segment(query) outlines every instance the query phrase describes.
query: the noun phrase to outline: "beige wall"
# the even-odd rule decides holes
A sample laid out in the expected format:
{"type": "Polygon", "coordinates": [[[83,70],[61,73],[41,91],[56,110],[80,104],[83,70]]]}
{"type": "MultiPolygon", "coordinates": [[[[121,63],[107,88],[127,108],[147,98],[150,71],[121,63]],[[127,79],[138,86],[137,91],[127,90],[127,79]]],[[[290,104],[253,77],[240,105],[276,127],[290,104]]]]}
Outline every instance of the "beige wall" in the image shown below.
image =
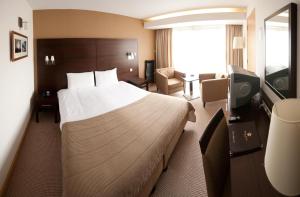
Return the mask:
{"type": "Polygon", "coordinates": [[[124,16],[99,12],[80,10],[37,10],[33,12],[34,30],[34,39],[41,38],[133,38],[138,39],[139,73],[140,77],[144,77],[144,61],[150,59],[154,59],[155,39],[155,35],[153,30],[148,30],[144,29],[142,20],[132,18],[124,16]]]}
{"type": "Polygon", "coordinates": [[[1,191],[19,146],[31,113],[31,101],[34,90],[34,77],[33,54],[33,39],[32,16],[32,9],[26,0],[0,0],[0,16],[1,20],[0,27],[0,95],[1,93],[0,100],[0,197],[1,195],[1,191]],[[27,36],[28,38],[28,57],[19,60],[14,62],[10,61],[10,45],[9,32],[11,31],[15,31],[27,36]],[[18,17],[22,17],[24,21],[27,21],[27,28],[21,29],[18,26],[18,17]]]}

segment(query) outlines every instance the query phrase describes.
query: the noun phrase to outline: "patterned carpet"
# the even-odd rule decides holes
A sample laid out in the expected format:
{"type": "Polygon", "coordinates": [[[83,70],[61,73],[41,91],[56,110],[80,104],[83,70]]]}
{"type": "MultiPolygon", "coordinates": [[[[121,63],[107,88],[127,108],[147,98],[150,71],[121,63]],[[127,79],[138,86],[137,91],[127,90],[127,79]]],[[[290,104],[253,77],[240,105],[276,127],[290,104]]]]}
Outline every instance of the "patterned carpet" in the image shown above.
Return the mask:
{"type": "Polygon", "coordinates": [[[208,122],[214,113],[221,107],[226,111],[226,101],[223,101],[211,103],[207,103],[205,110],[202,106],[202,103],[200,99],[195,100],[191,101],[196,110],[197,122],[195,123],[188,122],[185,128],[185,131],[182,135],[173,153],[168,166],[168,170],[162,174],[156,186],[156,189],[153,196],[158,197],[192,197],[207,196],[205,180],[200,149],[199,144],[199,140],[208,122]]]}
{"type": "MultiPolygon", "coordinates": [[[[14,169],[10,180],[8,186],[5,196],[22,197],[51,197],[62,196],[62,184],[61,151],[60,149],[61,145],[59,125],[53,122],[53,114],[47,113],[41,113],[40,119],[40,123],[36,123],[33,119],[31,120],[14,169]]],[[[170,160],[167,171],[162,174],[156,186],[153,197],[180,197],[207,196],[205,181],[199,144],[199,139],[208,122],[214,113],[221,107],[226,111],[226,101],[207,103],[206,108],[202,108],[202,103],[200,99],[191,101],[196,110],[197,122],[195,123],[188,122],[185,128],[185,131],[180,139],[170,160]]],[[[181,97],[182,93],[174,95],[181,97]]]]}
{"type": "Polygon", "coordinates": [[[49,113],[40,113],[40,123],[35,122],[34,117],[30,122],[25,138],[21,147],[19,156],[17,159],[15,167],[13,170],[12,176],[9,182],[8,188],[5,196],[24,197],[61,196],[62,192],[62,182],[61,175],[62,177],[61,160],[61,144],[59,126],[53,122],[53,114],[49,113]]]}

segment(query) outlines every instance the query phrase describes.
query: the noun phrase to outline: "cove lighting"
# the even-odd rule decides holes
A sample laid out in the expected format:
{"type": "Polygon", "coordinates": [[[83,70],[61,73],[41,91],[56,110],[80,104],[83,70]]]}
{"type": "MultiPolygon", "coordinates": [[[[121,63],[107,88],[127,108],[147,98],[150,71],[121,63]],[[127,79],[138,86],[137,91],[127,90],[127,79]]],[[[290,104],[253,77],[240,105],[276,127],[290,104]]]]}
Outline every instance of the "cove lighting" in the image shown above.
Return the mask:
{"type": "Polygon", "coordinates": [[[199,9],[183,11],[176,12],[160,15],[152,17],[145,19],[145,21],[152,21],[164,19],[177,17],[182,16],[192,15],[203,14],[221,13],[242,13],[246,12],[246,8],[208,8],[204,9],[199,9]]]}

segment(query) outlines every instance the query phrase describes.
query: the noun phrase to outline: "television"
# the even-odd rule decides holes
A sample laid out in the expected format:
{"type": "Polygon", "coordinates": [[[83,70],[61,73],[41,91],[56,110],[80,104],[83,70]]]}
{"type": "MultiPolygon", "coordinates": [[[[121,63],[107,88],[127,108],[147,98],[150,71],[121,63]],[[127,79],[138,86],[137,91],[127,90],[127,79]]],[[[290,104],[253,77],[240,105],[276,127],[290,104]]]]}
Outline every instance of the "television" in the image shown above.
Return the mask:
{"type": "Polygon", "coordinates": [[[230,96],[229,100],[230,108],[234,109],[247,104],[251,101],[251,99],[255,94],[259,92],[260,88],[260,78],[254,73],[240,67],[232,65],[228,65],[228,72],[230,79],[230,96]]]}
{"type": "Polygon", "coordinates": [[[296,72],[297,62],[297,4],[291,3],[274,13],[270,16],[265,19],[265,51],[266,49],[265,58],[265,82],[268,87],[276,94],[282,99],[287,98],[296,98],[296,78],[297,70],[296,72]]]}

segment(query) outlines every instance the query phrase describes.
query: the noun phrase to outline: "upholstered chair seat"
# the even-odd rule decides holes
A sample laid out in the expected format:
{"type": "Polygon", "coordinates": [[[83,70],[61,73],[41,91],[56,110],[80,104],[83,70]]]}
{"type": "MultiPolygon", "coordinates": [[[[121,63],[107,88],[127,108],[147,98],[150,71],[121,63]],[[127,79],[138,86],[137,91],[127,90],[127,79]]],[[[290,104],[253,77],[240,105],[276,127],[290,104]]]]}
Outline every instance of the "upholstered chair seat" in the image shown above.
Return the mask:
{"type": "Polygon", "coordinates": [[[170,94],[183,90],[183,82],[182,77],[184,77],[186,75],[182,73],[175,70],[173,69],[175,68],[162,68],[160,69],[156,69],[156,83],[158,92],[165,94],[170,94]]]}
{"type": "Polygon", "coordinates": [[[182,82],[182,81],[176,78],[170,78],[172,79],[168,79],[168,88],[169,90],[173,89],[182,88],[183,83],[182,82]]]}

